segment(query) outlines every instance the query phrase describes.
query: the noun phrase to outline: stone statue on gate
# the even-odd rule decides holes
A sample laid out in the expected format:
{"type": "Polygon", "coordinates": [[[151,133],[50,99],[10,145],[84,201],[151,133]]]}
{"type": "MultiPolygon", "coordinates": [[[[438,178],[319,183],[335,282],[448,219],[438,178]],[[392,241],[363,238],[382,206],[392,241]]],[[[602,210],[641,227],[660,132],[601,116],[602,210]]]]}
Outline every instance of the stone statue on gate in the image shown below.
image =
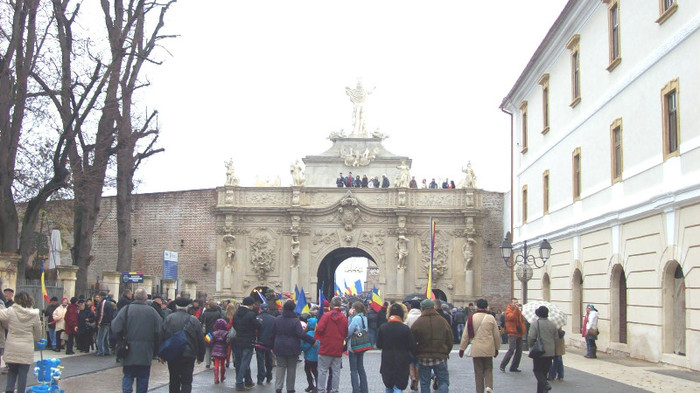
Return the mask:
{"type": "Polygon", "coordinates": [[[460,188],[476,188],[476,182],[477,178],[472,168],[471,163],[470,161],[469,161],[466,168],[462,168],[462,172],[465,173],[466,177],[464,181],[460,184],[460,188]]]}
{"type": "Polygon", "coordinates": [[[374,89],[370,91],[365,90],[360,81],[358,80],[356,87],[353,89],[346,87],[346,93],[354,105],[353,112],[353,130],[351,137],[367,138],[367,134],[365,129],[364,116],[364,103],[368,95],[372,93],[374,89]]]}
{"type": "Polygon", "coordinates": [[[305,182],[305,176],[303,171],[302,170],[298,160],[297,159],[290,167],[290,172],[292,175],[292,181],[293,179],[292,185],[295,186],[300,186],[298,187],[304,186],[305,182]]]}
{"type": "Polygon", "coordinates": [[[229,160],[225,162],[226,169],[226,180],[225,185],[228,186],[238,186],[239,184],[239,179],[234,176],[234,168],[233,161],[234,160],[230,159],[229,160]]]}

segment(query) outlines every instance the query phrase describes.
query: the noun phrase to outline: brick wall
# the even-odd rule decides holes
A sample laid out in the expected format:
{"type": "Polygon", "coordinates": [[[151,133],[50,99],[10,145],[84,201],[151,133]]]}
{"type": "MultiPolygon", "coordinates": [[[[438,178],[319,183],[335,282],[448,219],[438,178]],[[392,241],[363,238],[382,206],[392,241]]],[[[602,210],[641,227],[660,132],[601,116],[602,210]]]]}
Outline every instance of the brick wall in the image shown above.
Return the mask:
{"type": "MultiPolygon", "coordinates": [[[[216,241],[214,207],[216,203],[216,189],[170,192],[134,195],[132,222],[132,270],[155,276],[154,285],[158,285],[162,276],[163,250],[175,251],[179,253],[179,279],[197,280],[197,291],[212,295],[215,291],[216,241]]],[[[88,278],[92,284],[103,271],[114,271],[117,257],[116,197],[103,198],[98,225],[99,229],[95,233],[92,253],[96,258],[90,266],[88,278]]]]}
{"type": "Polygon", "coordinates": [[[483,259],[481,281],[483,295],[489,302],[491,309],[505,309],[505,307],[510,301],[510,290],[511,286],[510,277],[510,269],[506,267],[504,262],[500,255],[500,245],[504,235],[505,231],[503,227],[503,206],[504,202],[503,193],[491,192],[484,192],[482,199],[483,208],[487,210],[488,214],[483,221],[483,247],[482,251],[483,259]]]}

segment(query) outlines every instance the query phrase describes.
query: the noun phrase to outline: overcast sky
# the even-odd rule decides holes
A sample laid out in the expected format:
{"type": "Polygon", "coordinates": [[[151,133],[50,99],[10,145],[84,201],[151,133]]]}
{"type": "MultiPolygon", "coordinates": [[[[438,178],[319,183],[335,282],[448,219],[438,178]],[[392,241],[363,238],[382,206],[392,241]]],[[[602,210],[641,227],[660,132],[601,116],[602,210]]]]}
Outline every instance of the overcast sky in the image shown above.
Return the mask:
{"type": "Polygon", "coordinates": [[[461,168],[470,160],[478,178],[478,187],[494,191],[508,190],[510,119],[498,107],[567,1],[563,0],[419,1],[273,1],[182,0],[173,5],[166,18],[166,32],[180,35],[163,43],[169,53],[159,52],[165,64],[148,72],[150,82],[141,105],[158,110],[162,146],[167,150],[149,159],[136,175],[141,181],[138,193],[208,188],[224,185],[226,160],[232,158],[242,186],[254,186],[256,175],[264,179],[280,175],[283,185],[290,185],[289,164],[305,156],[319,154],[331,147],[328,135],[335,131],[352,129],[352,105],[345,93],[345,86],[354,87],[360,77],[366,89],[376,88],[366,101],[366,123],[369,133],[377,129],[390,136],[383,144],[392,153],[413,158],[412,174],[418,178],[463,179],[461,168]]]}

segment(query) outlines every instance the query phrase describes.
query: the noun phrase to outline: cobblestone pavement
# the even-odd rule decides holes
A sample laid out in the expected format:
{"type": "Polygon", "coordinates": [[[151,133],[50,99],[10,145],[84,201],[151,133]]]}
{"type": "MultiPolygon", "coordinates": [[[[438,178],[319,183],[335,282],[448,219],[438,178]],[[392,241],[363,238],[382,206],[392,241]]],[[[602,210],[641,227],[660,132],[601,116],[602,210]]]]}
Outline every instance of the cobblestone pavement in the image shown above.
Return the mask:
{"type": "MultiPolygon", "coordinates": [[[[612,392],[616,393],[649,392],[670,392],[679,393],[700,391],[700,380],[697,373],[678,368],[625,358],[618,358],[601,353],[598,360],[585,359],[581,350],[567,347],[568,353],[564,356],[565,376],[564,381],[552,381],[552,392],[612,392]]],[[[113,357],[97,357],[93,355],[60,355],[65,368],[60,386],[68,393],[96,392],[115,393],[120,392],[122,369],[113,357]]],[[[504,349],[494,363],[494,389],[495,393],[508,392],[534,392],[536,387],[531,360],[524,356],[520,366],[522,373],[500,372],[497,365],[505,352],[504,349]]],[[[456,346],[448,362],[451,392],[474,392],[473,370],[471,360],[466,358],[460,359],[457,355],[456,346]]],[[[202,364],[196,366],[193,392],[234,392],[235,372],[231,369],[227,369],[227,378],[223,384],[214,385],[213,371],[202,364]]],[[[367,371],[370,392],[385,392],[379,372],[380,352],[373,349],[365,355],[365,367],[367,371]]],[[[152,365],[149,392],[168,393],[168,372],[165,366],[155,361],[152,365]]],[[[340,382],[340,393],[351,392],[347,358],[343,358],[340,382]]],[[[302,362],[297,369],[296,392],[303,392],[307,385],[302,362]]],[[[250,393],[274,393],[274,379],[272,384],[256,385],[250,393]]],[[[0,375],[0,389],[6,385],[6,375],[0,375]]],[[[30,386],[37,380],[31,374],[28,378],[30,386]]],[[[254,357],[251,365],[254,376],[256,367],[254,357]]],[[[47,352],[46,356],[56,356],[54,352],[47,352]]]]}

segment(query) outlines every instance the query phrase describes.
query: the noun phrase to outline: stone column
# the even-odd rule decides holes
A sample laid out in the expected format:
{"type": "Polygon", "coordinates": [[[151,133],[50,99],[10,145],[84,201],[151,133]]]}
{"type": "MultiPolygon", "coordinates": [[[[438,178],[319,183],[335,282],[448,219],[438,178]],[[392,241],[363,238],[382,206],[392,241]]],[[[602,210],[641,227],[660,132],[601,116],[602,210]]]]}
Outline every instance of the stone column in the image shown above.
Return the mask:
{"type": "Polygon", "coordinates": [[[397,268],[396,285],[396,289],[393,291],[398,294],[406,293],[405,288],[405,275],[406,269],[404,268],[399,268],[398,270],[397,268]]]}
{"type": "Polygon", "coordinates": [[[183,289],[182,287],[181,293],[187,297],[187,293],[191,299],[196,299],[197,297],[197,281],[193,280],[184,280],[183,285],[183,289]]]}
{"type": "Polygon", "coordinates": [[[176,280],[168,279],[163,279],[162,282],[162,290],[163,294],[166,298],[167,299],[175,299],[176,292],[176,286],[177,282],[176,280]]]}
{"type": "Polygon", "coordinates": [[[58,280],[62,283],[63,289],[63,296],[69,299],[75,295],[76,275],[78,270],[78,266],[66,265],[60,265],[56,267],[57,269],[57,276],[58,280]]]}
{"type": "Polygon", "coordinates": [[[0,286],[2,291],[6,288],[11,288],[17,291],[17,268],[22,258],[17,254],[13,253],[0,253],[0,286]]]}
{"type": "Polygon", "coordinates": [[[108,292],[113,295],[115,300],[119,300],[119,289],[121,278],[121,272],[110,271],[108,272],[103,272],[103,276],[102,285],[107,288],[108,292]]]}
{"type": "Polygon", "coordinates": [[[139,285],[144,287],[148,293],[152,295],[157,295],[153,293],[152,294],[153,288],[154,276],[152,275],[148,275],[144,274],[143,279],[143,283],[139,285]]]}
{"type": "Polygon", "coordinates": [[[299,287],[302,287],[301,283],[299,283],[299,266],[295,266],[290,268],[291,269],[290,282],[289,292],[292,293],[294,288],[294,284],[299,285],[299,287]]]}
{"type": "Polygon", "coordinates": [[[468,270],[466,271],[465,272],[465,296],[470,299],[474,296],[474,277],[473,279],[474,274],[473,270],[468,270]]]}

